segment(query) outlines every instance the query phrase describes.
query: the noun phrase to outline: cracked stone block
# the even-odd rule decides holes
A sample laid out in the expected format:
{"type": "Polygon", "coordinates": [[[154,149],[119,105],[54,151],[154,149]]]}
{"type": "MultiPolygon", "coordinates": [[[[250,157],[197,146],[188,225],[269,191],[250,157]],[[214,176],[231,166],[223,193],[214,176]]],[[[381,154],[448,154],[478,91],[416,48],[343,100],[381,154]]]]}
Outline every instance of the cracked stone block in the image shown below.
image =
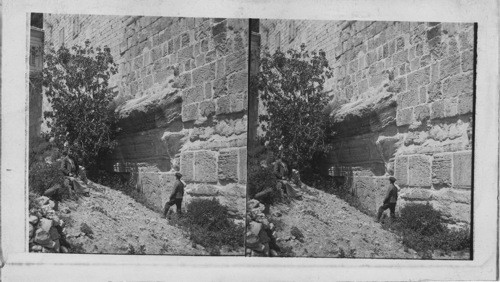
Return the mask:
{"type": "Polygon", "coordinates": [[[425,155],[415,155],[409,157],[409,186],[427,187],[431,187],[431,162],[429,157],[425,155]]]}

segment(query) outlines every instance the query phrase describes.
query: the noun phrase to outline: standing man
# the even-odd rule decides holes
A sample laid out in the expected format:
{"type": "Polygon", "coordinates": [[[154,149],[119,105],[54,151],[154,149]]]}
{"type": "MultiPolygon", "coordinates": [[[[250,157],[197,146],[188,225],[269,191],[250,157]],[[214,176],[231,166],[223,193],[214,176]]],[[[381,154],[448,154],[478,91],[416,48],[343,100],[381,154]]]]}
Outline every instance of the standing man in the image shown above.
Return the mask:
{"type": "Polygon", "coordinates": [[[379,222],[383,212],[387,209],[389,208],[390,210],[390,214],[391,218],[395,218],[395,209],[398,197],[398,188],[395,184],[396,180],[393,176],[389,177],[390,184],[383,202],[383,204],[378,210],[377,218],[377,222],[379,222]]]}
{"type": "Polygon", "coordinates": [[[176,173],[175,174],[176,180],[174,184],[173,190],[170,196],[169,201],[165,204],[162,218],[166,218],[169,210],[171,206],[176,205],[178,215],[181,215],[182,213],[181,207],[183,198],[184,192],[185,183],[181,180],[182,174],[178,172],[176,173]]]}

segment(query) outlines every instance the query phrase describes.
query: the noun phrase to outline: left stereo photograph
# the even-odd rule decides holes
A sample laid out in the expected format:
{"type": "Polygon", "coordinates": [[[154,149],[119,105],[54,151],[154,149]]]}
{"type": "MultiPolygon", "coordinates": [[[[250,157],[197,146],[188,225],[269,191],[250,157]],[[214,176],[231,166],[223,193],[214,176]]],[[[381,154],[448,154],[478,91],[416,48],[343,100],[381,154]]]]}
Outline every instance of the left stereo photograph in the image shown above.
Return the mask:
{"type": "Polygon", "coordinates": [[[29,151],[28,178],[29,202],[26,214],[29,231],[27,240],[30,252],[56,253],[200,255],[244,256],[247,159],[247,148],[249,19],[178,18],[141,16],[114,16],[31,13],[29,60],[29,151]]]}

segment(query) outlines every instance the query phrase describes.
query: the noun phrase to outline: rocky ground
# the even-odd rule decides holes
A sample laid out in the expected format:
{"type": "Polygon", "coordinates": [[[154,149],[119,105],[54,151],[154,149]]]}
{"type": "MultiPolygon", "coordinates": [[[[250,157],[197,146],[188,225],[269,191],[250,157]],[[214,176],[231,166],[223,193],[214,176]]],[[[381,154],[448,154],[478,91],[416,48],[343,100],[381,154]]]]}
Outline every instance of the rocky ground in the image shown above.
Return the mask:
{"type": "MultiPolygon", "coordinates": [[[[188,232],[176,226],[170,225],[168,220],[161,218],[159,213],[154,212],[123,193],[101,185],[93,184],[89,197],[82,197],[75,201],[67,200],[61,203],[59,213],[66,224],[66,230],[68,241],[78,253],[136,254],[160,254],[183,255],[206,255],[210,254],[202,246],[194,244],[189,238],[188,232]]],[[[221,250],[221,255],[235,255],[239,252],[221,250]]]]}
{"type": "MultiPolygon", "coordinates": [[[[404,246],[397,235],[382,228],[381,224],[375,222],[374,218],[361,212],[336,196],[303,185],[302,200],[295,200],[288,204],[279,204],[270,207],[269,221],[274,223],[278,245],[284,249],[282,255],[304,257],[344,257],[367,258],[392,258],[419,259],[422,255],[404,246]]],[[[456,258],[468,258],[468,253],[456,253],[451,256],[435,252],[432,257],[436,259],[456,258]]]]}

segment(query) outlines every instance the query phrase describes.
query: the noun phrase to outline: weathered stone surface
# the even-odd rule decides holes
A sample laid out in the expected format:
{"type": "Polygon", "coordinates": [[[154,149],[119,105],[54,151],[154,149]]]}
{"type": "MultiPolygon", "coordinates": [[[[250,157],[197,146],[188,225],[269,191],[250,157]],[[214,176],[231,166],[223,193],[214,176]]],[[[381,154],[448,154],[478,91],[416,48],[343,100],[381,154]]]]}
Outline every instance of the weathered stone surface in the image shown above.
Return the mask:
{"type": "Polygon", "coordinates": [[[245,147],[241,148],[239,148],[238,157],[239,161],[238,162],[238,174],[239,172],[238,180],[239,178],[239,183],[246,183],[247,181],[247,148],[245,147]]]}
{"type": "Polygon", "coordinates": [[[188,152],[190,151],[181,153],[180,164],[181,172],[183,175],[183,179],[186,181],[190,181],[194,180],[194,152],[188,152]]]}
{"type": "Polygon", "coordinates": [[[441,79],[445,79],[446,77],[455,75],[459,73],[460,73],[461,69],[460,61],[460,55],[454,55],[446,58],[441,61],[440,66],[440,77],[441,79]]]}
{"type": "Polygon", "coordinates": [[[474,62],[473,53],[470,51],[464,51],[461,55],[461,61],[462,71],[465,72],[473,70],[474,66],[474,62]]]}
{"type": "Polygon", "coordinates": [[[470,190],[460,190],[449,188],[444,188],[433,192],[433,199],[434,199],[446,205],[450,203],[460,203],[470,205],[471,201],[471,194],[472,194],[470,190]]]}
{"type": "Polygon", "coordinates": [[[470,151],[466,152],[459,152],[453,154],[453,188],[471,189],[472,167],[472,155],[470,151]]]}
{"type": "Polygon", "coordinates": [[[432,163],[432,181],[433,185],[441,187],[443,186],[450,187],[451,185],[452,158],[451,152],[446,154],[435,154],[432,163]]]}
{"type": "Polygon", "coordinates": [[[467,114],[473,112],[473,97],[470,95],[463,95],[458,97],[457,114],[461,115],[463,114],[467,114]]]}
{"type": "Polygon", "coordinates": [[[408,89],[410,89],[419,88],[420,86],[428,84],[430,81],[430,69],[431,68],[427,67],[426,68],[410,73],[407,78],[408,85],[408,89]]]}
{"type": "Polygon", "coordinates": [[[186,106],[183,106],[182,113],[182,121],[184,122],[196,120],[198,117],[198,103],[194,103],[186,106]]]}
{"type": "Polygon", "coordinates": [[[445,116],[445,105],[443,100],[438,100],[440,101],[433,102],[431,105],[431,119],[435,119],[444,118],[445,116]]]}
{"type": "Polygon", "coordinates": [[[427,89],[428,89],[428,101],[431,102],[438,100],[442,98],[441,83],[442,82],[438,81],[430,84],[427,89]]]}
{"type": "Polygon", "coordinates": [[[247,55],[245,51],[243,50],[244,51],[235,52],[227,56],[226,61],[226,74],[228,75],[234,72],[236,72],[241,70],[245,70],[248,68],[247,63],[247,55]]]}
{"type": "Polygon", "coordinates": [[[223,96],[227,94],[227,82],[226,77],[223,77],[219,79],[215,79],[213,88],[214,92],[214,98],[217,98],[223,96]]]}
{"type": "Polygon", "coordinates": [[[409,186],[426,187],[431,187],[431,162],[429,157],[424,155],[415,155],[409,157],[409,186]]]}
{"type": "Polygon", "coordinates": [[[433,196],[433,193],[428,189],[415,188],[411,188],[409,189],[405,189],[405,190],[401,192],[401,197],[407,200],[426,201],[431,200],[433,196]]]}
{"type": "Polygon", "coordinates": [[[219,97],[217,100],[217,106],[216,113],[217,115],[222,114],[226,114],[231,112],[230,101],[230,97],[228,96],[222,96],[224,97],[219,97]]]}
{"type": "Polygon", "coordinates": [[[451,99],[445,99],[444,102],[444,113],[445,117],[452,117],[457,115],[457,108],[458,100],[455,98],[451,99]]]}
{"type": "Polygon", "coordinates": [[[215,78],[215,64],[213,63],[195,69],[192,74],[193,78],[193,85],[199,85],[204,83],[215,78]]]}
{"type": "Polygon", "coordinates": [[[161,138],[161,140],[165,143],[167,152],[168,152],[168,155],[172,157],[180,153],[182,146],[186,141],[185,138],[186,136],[184,132],[165,132],[161,138]]]}
{"type": "Polygon", "coordinates": [[[396,122],[397,125],[400,126],[408,125],[412,123],[413,119],[413,108],[405,108],[407,109],[399,110],[397,111],[396,122]]]}
{"type": "Polygon", "coordinates": [[[196,151],[194,155],[194,181],[199,182],[217,182],[218,178],[217,171],[217,153],[213,151],[207,151],[203,150],[201,151],[196,151]]]}
{"type": "Polygon", "coordinates": [[[215,113],[215,102],[211,100],[207,100],[200,103],[199,108],[201,116],[206,117],[211,115],[215,113]]]}
{"type": "Polygon", "coordinates": [[[430,109],[428,105],[420,105],[414,108],[414,112],[415,120],[419,121],[423,121],[429,118],[430,116],[430,109]]]}
{"type": "Polygon", "coordinates": [[[393,66],[395,67],[407,62],[408,62],[408,52],[407,50],[403,50],[403,51],[396,53],[393,57],[393,66]]]}
{"type": "Polygon", "coordinates": [[[202,86],[201,85],[197,85],[197,86],[192,87],[183,91],[183,104],[186,105],[197,102],[201,102],[204,98],[204,90],[202,86]]]}
{"type": "Polygon", "coordinates": [[[226,149],[219,151],[218,166],[218,174],[219,180],[226,181],[231,181],[238,182],[238,155],[239,149],[226,149]]]}
{"type": "Polygon", "coordinates": [[[463,95],[472,95],[473,87],[473,78],[471,73],[466,74],[462,74],[451,77],[445,80],[443,86],[443,93],[445,97],[455,97],[463,95]]]}
{"type": "Polygon", "coordinates": [[[404,93],[400,93],[397,97],[398,109],[402,109],[410,107],[415,106],[420,103],[419,102],[419,96],[417,90],[413,89],[404,93]]]}
{"type": "Polygon", "coordinates": [[[228,82],[228,91],[229,95],[233,95],[247,90],[248,86],[247,85],[248,77],[248,73],[245,71],[241,71],[230,76],[228,82]]]}
{"type": "Polygon", "coordinates": [[[408,185],[408,178],[409,180],[408,173],[408,165],[409,161],[407,156],[397,156],[395,160],[394,169],[394,176],[397,180],[400,185],[404,186],[408,185]]]}
{"type": "Polygon", "coordinates": [[[192,184],[188,184],[185,190],[186,194],[191,195],[189,196],[194,196],[201,197],[199,196],[210,197],[214,197],[219,195],[219,190],[216,186],[207,184],[203,184],[193,183],[192,184]]]}

